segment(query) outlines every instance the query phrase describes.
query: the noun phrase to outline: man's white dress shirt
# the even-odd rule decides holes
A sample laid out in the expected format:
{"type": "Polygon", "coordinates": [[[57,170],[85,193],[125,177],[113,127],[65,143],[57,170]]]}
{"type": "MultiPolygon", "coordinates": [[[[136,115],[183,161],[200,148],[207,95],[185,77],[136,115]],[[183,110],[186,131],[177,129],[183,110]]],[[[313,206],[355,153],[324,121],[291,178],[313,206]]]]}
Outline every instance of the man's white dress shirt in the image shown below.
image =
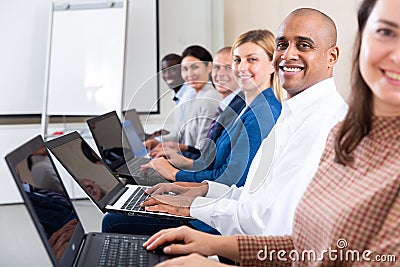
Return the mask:
{"type": "Polygon", "coordinates": [[[305,190],[317,169],[328,135],[332,127],[344,118],[348,106],[337,91],[332,77],[311,87],[282,103],[282,112],[273,130],[263,142],[252,163],[244,186],[239,188],[235,186],[228,186],[208,181],[209,189],[206,197],[197,197],[190,207],[190,214],[215,228],[223,235],[232,235],[236,234],[249,235],[280,235],[291,234],[294,215],[296,207],[305,190]]]}
{"type": "Polygon", "coordinates": [[[196,96],[196,91],[191,87],[186,84],[183,84],[179,91],[175,94],[174,99],[179,99],[175,101],[175,106],[173,114],[174,114],[174,123],[175,129],[174,129],[176,136],[177,134],[181,128],[184,122],[185,114],[186,114],[185,107],[186,107],[185,102],[189,101],[195,98],[196,96]]]}
{"type": "Polygon", "coordinates": [[[229,107],[229,105],[235,96],[241,92],[241,89],[239,88],[237,89],[228,95],[220,101],[219,106],[223,112],[225,110],[228,105],[229,107]]]}

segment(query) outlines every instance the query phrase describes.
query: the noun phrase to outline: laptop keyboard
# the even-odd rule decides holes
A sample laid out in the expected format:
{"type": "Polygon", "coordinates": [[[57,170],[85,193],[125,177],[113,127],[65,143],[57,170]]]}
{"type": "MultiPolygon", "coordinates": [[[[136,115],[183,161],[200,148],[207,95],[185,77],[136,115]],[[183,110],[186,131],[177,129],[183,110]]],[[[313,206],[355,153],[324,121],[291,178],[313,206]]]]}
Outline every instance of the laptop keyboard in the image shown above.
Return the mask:
{"type": "Polygon", "coordinates": [[[127,210],[144,211],[144,208],[140,207],[140,203],[147,199],[150,196],[144,192],[148,188],[146,187],[138,187],[127,200],[121,208],[127,210]]]}
{"type": "Polygon", "coordinates": [[[140,166],[148,163],[150,159],[144,158],[134,158],[134,160],[131,160],[117,169],[118,172],[123,173],[128,173],[135,177],[150,177],[156,175],[158,176],[158,173],[153,169],[148,169],[146,173],[144,173],[140,170],[140,166]]]}
{"type": "Polygon", "coordinates": [[[98,265],[99,267],[108,266],[135,266],[133,267],[149,266],[149,257],[152,257],[152,262],[156,256],[161,260],[161,255],[157,255],[156,253],[151,253],[143,248],[143,244],[147,239],[146,237],[130,236],[124,236],[106,236],[103,244],[102,251],[99,261],[98,265]]]}
{"type": "MultiPolygon", "coordinates": [[[[117,169],[118,172],[124,174],[130,174],[132,176],[137,177],[144,176],[145,174],[141,172],[140,167],[127,167],[129,166],[125,164],[123,165],[117,169]]],[[[136,163],[132,164],[130,165],[136,165],[136,163]]]]}

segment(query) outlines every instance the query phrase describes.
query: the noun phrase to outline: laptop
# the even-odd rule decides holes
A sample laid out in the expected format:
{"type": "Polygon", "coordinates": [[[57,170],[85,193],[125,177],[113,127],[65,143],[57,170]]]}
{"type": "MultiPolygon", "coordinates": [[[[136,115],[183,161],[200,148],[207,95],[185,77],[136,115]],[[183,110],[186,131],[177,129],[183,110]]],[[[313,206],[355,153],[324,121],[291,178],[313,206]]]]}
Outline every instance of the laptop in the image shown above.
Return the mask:
{"type": "MultiPolygon", "coordinates": [[[[158,252],[148,252],[141,246],[149,236],[102,233],[91,232],[86,234],[79,217],[52,160],[48,155],[42,136],[37,136],[16,149],[5,157],[7,163],[42,242],[54,266],[151,266],[171,257],[158,252]],[[33,180],[32,163],[28,163],[28,157],[42,150],[42,157],[48,157],[48,165],[46,171],[55,174],[61,189],[57,191],[50,189],[35,187],[33,180]],[[56,242],[64,241],[65,246],[57,247],[56,242]]],[[[42,179],[51,179],[41,171],[42,179]]]]}
{"type": "Polygon", "coordinates": [[[130,109],[125,111],[123,121],[130,121],[130,122],[136,130],[139,137],[140,137],[141,141],[145,141],[146,137],[146,134],[142,123],[136,110],[137,109],[130,109]]]}
{"type": "Polygon", "coordinates": [[[170,133],[168,130],[162,129],[154,132],[150,134],[146,133],[145,132],[143,125],[136,110],[134,109],[129,109],[131,110],[126,110],[124,113],[123,122],[128,121],[130,121],[136,130],[142,142],[146,140],[151,139],[157,137],[161,135],[166,135],[170,133]]]}
{"type": "Polygon", "coordinates": [[[140,171],[140,166],[149,162],[151,160],[146,157],[136,157],[129,145],[128,139],[125,135],[126,131],[123,131],[121,123],[115,111],[114,111],[86,120],[100,154],[103,160],[116,175],[123,178],[133,179],[135,184],[152,186],[159,183],[169,182],[161,176],[153,169],[149,169],[146,174],[140,171]]]}
{"type": "Polygon", "coordinates": [[[124,134],[123,136],[125,137],[128,143],[129,148],[132,150],[133,154],[137,157],[145,157],[149,158],[148,153],[149,151],[147,150],[133,124],[128,120],[126,120],[122,122],[122,127],[124,134]]]}
{"type": "Polygon", "coordinates": [[[88,196],[102,212],[115,212],[130,215],[136,215],[185,220],[192,217],[179,216],[163,213],[147,211],[140,206],[140,203],[144,201],[148,196],[144,191],[150,187],[130,184],[125,185],[117,178],[103,161],[87,143],[76,131],[71,133],[46,142],[46,145],[52,153],[80,186],[85,191],[88,196]]]}

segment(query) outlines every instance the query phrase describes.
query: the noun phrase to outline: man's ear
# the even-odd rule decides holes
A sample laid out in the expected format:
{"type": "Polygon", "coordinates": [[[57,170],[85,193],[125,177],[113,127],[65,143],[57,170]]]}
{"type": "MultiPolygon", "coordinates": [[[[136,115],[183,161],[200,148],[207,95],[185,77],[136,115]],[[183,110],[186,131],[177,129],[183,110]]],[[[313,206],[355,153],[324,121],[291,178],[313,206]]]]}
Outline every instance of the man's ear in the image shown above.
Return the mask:
{"type": "Polygon", "coordinates": [[[339,48],[336,46],[332,46],[334,47],[329,48],[328,52],[329,60],[328,65],[330,68],[335,67],[333,66],[337,63],[339,56],[339,48]]]}

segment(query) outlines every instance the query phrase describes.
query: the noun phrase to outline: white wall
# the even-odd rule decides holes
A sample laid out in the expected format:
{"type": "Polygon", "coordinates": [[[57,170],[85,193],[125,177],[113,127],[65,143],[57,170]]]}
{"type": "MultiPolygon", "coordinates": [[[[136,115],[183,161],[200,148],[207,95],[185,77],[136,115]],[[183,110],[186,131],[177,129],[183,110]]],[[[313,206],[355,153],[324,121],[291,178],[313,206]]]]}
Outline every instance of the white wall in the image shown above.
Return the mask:
{"type": "MultiPolygon", "coordinates": [[[[5,103],[2,107],[7,111],[6,104],[13,108],[21,98],[30,103],[25,99],[33,99],[30,95],[20,94],[18,88],[22,88],[26,91],[35,95],[40,94],[39,99],[42,99],[42,93],[44,86],[46,53],[49,24],[49,18],[52,0],[15,0],[0,3],[0,29],[4,37],[0,45],[0,50],[4,52],[0,69],[1,74],[0,81],[0,89],[8,93],[12,92],[12,99],[2,98],[5,103]]],[[[214,52],[223,45],[223,0],[160,0],[159,5],[160,56],[172,52],[181,53],[184,48],[193,44],[200,44],[214,52]],[[218,22],[218,27],[213,27],[214,22],[218,22]]],[[[7,203],[20,202],[21,199],[3,158],[9,152],[30,138],[40,133],[40,125],[28,125],[8,126],[0,126],[0,138],[4,141],[0,143],[0,199],[0,204],[7,203]]],[[[146,125],[149,130],[158,128],[158,122],[162,121],[164,116],[172,107],[171,96],[162,99],[162,115],[155,115],[151,117],[151,121],[146,125]]],[[[20,114],[35,113],[41,113],[41,109],[27,108],[20,114]]],[[[71,185],[71,189],[77,197],[82,196],[81,191],[71,185]]],[[[150,64],[144,60],[136,64],[150,64]]],[[[161,93],[168,91],[165,86],[161,93]]]]}
{"type": "MultiPolygon", "coordinates": [[[[223,0],[159,0],[159,32],[160,54],[160,60],[165,54],[174,53],[180,54],[188,46],[195,44],[200,45],[208,49],[212,54],[220,48],[224,46],[224,41],[223,0]]],[[[166,116],[173,108],[172,93],[165,85],[161,80],[160,96],[161,95],[161,115],[152,115],[149,119],[141,117],[148,122],[144,124],[154,123],[161,124],[166,116]]],[[[149,130],[153,130],[150,126],[146,126],[149,130]]]]}
{"type": "Polygon", "coordinates": [[[292,10],[302,7],[309,7],[316,8],[327,14],[335,21],[338,31],[338,44],[340,48],[340,52],[339,61],[334,72],[334,76],[338,90],[345,99],[348,95],[349,91],[349,79],[350,75],[352,47],[356,30],[356,11],[358,6],[359,0],[341,0],[335,1],[313,0],[253,0],[247,1],[225,0],[224,10],[225,12],[225,41],[226,45],[231,45],[236,37],[240,34],[250,29],[254,29],[265,28],[275,33],[281,22],[292,10]]]}
{"type": "Polygon", "coordinates": [[[0,100],[0,115],[8,114],[12,113],[17,114],[37,114],[41,113],[41,105],[37,105],[42,102],[44,84],[47,40],[49,25],[49,17],[51,9],[51,0],[16,0],[12,1],[1,1],[0,6],[0,30],[2,37],[0,44],[0,51],[2,51],[2,57],[0,67],[0,90],[2,97],[0,100]],[[16,107],[21,107],[22,104],[23,109],[17,110],[16,107]]]}
{"type": "MultiPolygon", "coordinates": [[[[252,28],[267,28],[275,31],[283,18],[292,10],[298,7],[309,6],[318,8],[330,15],[336,22],[339,33],[339,45],[341,49],[340,59],[335,71],[335,79],[341,93],[346,97],[348,90],[348,84],[351,61],[351,51],[356,25],[356,10],[359,0],[339,0],[335,1],[313,0],[250,0],[246,1],[232,0],[159,0],[159,25],[160,57],[170,52],[181,53],[184,48],[193,44],[200,44],[207,48],[213,53],[224,45],[230,45],[237,35],[252,28]],[[347,8],[338,8],[342,6],[347,8]]],[[[0,6],[0,29],[3,37],[0,43],[0,51],[3,51],[0,67],[0,88],[14,93],[12,99],[7,99],[6,104],[15,105],[20,97],[31,97],[27,95],[20,95],[17,88],[21,86],[29,88],[34,92],[41,92],[44,84],[44,77],[48,28],[48,17],[50,10],[51,0],[15,0],[13,1],[1,1],[0,6]]],[[[25,141],[40,132],[40,126],[33,126],[23,125],[18,127],[10,126],[0,126],[0,158],[25,141]]],[[[20,199],[14,184],[5,165],[4,159],[0,159],[0,204],[12,202],[20,199]]],[[[161,100],[161,115],[152,115],[147,126],[149,130],[156,129],[164,117],[173,106],[170,94],[161,100]]],[[[163,85],[161,95],[168,91],[163,85]]],[[[147,62],[138,62],[139,65],[147,62]]]]}
{"type": "MultiPolygon", "coordinates": [[[[13,1],[2,1],[0,5],[0,28],[3,38],[0,47],[2,54],[0,89],[0,115],[11,115],[40,114],[42,110],[48,40],[49,36],[52,0],[15,0],[13,1]]],[[[127,0],[129,6],[127,31],[126,68],[125,84],[123,105],[125,110],[128,105],[130,98],[135,94],[143,100],[141,93],[134,90],[147,78],[157,72],[156,15],[155,0],[127,0]]],[[[59,112],[62,103],[68,103],[77,93],[86,90],[76,90],[75,94],[63,95],[60,102],[51,94],[56,90],[64,90],[55,84],[58,81],[66,86],[68,78],[72,75],[85,80],[92,80],[88,73],[94,72],[93,76],[104,70],[106,74],[109,69],[101,64],[106,62],[113,63],[101,49],[97,49],[98,54],[105,56],[97,62],[88,62],[99,66],[92,69],[87,62],[88,58],[93,61],[93,57],[82,59],[79,69],[84,70],[85,74],[77,75],[73,68],[68,67],[68,63],[76,60],[72,53],[60,45],[66,37],[62,34],[53,34],[53,37],[60,37],[58,45],[53,41],[52,70],[57,72],[57,59],[54,55],[59,55],[57,48],[61,48],[72,61],[65,62],[62,79],[50,79],[50,94],[49,113],[56,115],[60,113],[71,114],[85,114],[68,106],[59,112]]],[[[146,101],[134,101],[137,110],[144,110],[157,100],[156,86],[152,86],[151,91],[147,95],[146,101]]],[[[118,71],[117,66],[111,66],[115,71],[115,75],[108,75],[102,74],[101,80],[105,81],[105,89],[109,81],[115,81],[115,87],[122,83],[122,69],[118,71]],[[108,80],[104,77],[113,77],[108,80]]],[[[104,100],[104,91],[89,86],[84,95],[94,95],[97,90],[97,98],[102,95],[104,100]]],[[[56,3],[73,2],[99,2],[107,0],[57,0],[56,3]]],[[[112,39],[108,45],[119,48],[121,44],[114,44],[117,40],[112,39]]],[[[86,87],[78,82],[71,82],[71,86],[86,87]]],[[[58,24],[54,31],[60,33],[62,25],[58,24]]],[[[85,47],[71,46],[67,48],[81,48],[75,51],[82,51],[85,47]]],[[[89,102],[85,97],[81,97],[88,107],[89,102]]],[[[102,82],[97,80],[90,83],[98,85],[102,82]]],[[[67,12],[67,14],[76,16],[77,12],[67,12]]],[[[122,52],[116,51],[113,55],[120,56],[122,52]]],[[[117,105],[112,105],[118,107],[122,101],[117,99],[117,105]]],[[[58,12],[58,22],[60,22],[60,14],[66,12],[58,12]]],[[[97,114],[98,112],[89,111],[87,114],[97,114]]],[[[95,34],[92,38],[101,37],[95,34]]],[[[107,107],[107,103],[100,111],[107,107]]],[[[90,13],[86,13],[84,19],[90,13]]],[[[52,78],[58,77],[52,74],[52,78]]]]}

